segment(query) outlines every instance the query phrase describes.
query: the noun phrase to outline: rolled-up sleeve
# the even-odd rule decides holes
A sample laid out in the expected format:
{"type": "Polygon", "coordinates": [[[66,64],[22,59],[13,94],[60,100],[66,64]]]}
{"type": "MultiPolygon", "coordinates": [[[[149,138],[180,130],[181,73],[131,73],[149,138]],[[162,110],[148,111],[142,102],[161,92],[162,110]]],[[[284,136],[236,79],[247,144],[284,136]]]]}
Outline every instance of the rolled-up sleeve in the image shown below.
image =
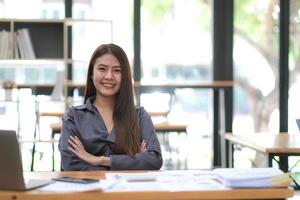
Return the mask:
{"type": "Polygon", "coordinates": [[[68,149],[69,145],[68,140],[71,135],[75,135],[79,137],[80,138],[79,132],[78,132],[74,118],[74,109],[70,108],[66,112],[62,120],[62,128],[61,135],[59,141],[59,148],[61,155],[61,166],[62,170],[67,171],[87,171],[102,170],[106,170],[109,168],[102,166],[94,166],[87,163],[81,160],[68,149]]]}
{"type": "Polygon", "coordinates": [[[159,170],[162,165],[162,160],[160,144],[157,137],[153,123],[150,116],[143,108],[139,108],[138,113],[140,124],[140,128],[142,140],[146,141],[146,151],[138,153],[133,157],[126,155],[109,155],[112,162],[111,170],[159,170]]]}

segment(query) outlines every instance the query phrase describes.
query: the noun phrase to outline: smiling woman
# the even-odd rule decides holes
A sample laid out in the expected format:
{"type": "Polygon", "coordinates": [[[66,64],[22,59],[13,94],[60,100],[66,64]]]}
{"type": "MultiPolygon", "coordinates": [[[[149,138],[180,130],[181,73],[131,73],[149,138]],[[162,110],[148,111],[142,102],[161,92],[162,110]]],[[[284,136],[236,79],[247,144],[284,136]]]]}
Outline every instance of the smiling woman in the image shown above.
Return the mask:
{"type": "Polygon", "coordinates": [[[152,121],[149,115],[143,107],[136,108],[134,102],[132,82],[130,67],[127,56],[122,48],[114,44],[105,44],[98,47],[94,52],[89,63],[84,101],[83,105],[73,107],[68,109],[63,118],[62,132],[59,144],[59,149],[61,153],[62,169],[65,170],[123,170],[138,169],[151,170],[160,169],[162,165],[162,161],[160,145],[156,135],[152,121]]]}
{"type": "Polygon", "coordinates": [[[107,97],[108,98],[113,96],[119,91],[121,82],[121,67],[119,62],[115,56],[111,54],[106,54],[96,59],[94,66],[93,75],[92,77],[94,85],[95,85],[97,93],[103,98],[107,97]]]}

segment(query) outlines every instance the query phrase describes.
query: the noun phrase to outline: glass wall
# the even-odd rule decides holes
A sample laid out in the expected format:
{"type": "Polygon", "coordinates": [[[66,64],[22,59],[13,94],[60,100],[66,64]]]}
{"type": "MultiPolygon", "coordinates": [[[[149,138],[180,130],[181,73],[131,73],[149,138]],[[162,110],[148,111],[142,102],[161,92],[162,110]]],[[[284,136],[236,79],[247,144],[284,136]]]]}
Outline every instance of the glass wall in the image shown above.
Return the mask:
{"type": "MultiPolygon", "coordinates": [[[[244,134],[251,132],[260,132],[264,131],[279,132],[279,112],[278,108],[279,98],[279,87],[278,83],[279,77],[278,69],[279,43],[279,2],[276,0],[235,0],[234,27],[234,79],[236,84],[234,90],[234,109],[233,132],[244,134]]],[[[236,151],[235,156],[236,166],[245,165],[265,165],[261,161],[265,161],[265,159],[259,159],[258,156],[254,156],[254,152],[246,149],[242,149],[247,153],[241,155],[236,151]],[[244,155],[250,155],[246,159],[244,155]]]]}
{"type": "Polygon", "coordinates": [[[300,97],[299,93],[300,87],[300,44],[299,40],[300,36],[300,2],[296,0],[292,0],[290,7],[290,39],[289,62],[289,71],[290,69],[289,77],[290,81],[289,98],[289,132],[294,132],[298,133],[299,131],[296,123],[296,119],[300,119],[300,110],[294,108],[297,108],[300,101],[300,97]]]}
{"type": "Polygon", "coordinates": [[[211,42],[211,9],[208,1],[185,0],[187,1],[175,0],[160,1],[158,0],[143,0],[141,10],[141,42],[142,72],[142,82],[154,81],[167,82],[195,82],[211,80],[211,61],[212,57],[211,42]]]}
{"type": "MultiPolygon", "coordinates": [[[[199,83],[212,80],[212,43],[211,26],[212,14],[211,1],[197,0],[166,0],[162,1],[158,0],[142,0],[141,6],[141,83],[155,83],[159,84],[170,83],[182,84],[189,83],[199,83]]],[[[187,139],[176,140],[176,135],[168,137],[173,141],[177,141],[177,146],[182,145],[179,151],[193,152],[192,154],[186,153],[188,160],[188,168],[211,168],[212,160],[212,141],[211,137],[213,124],[212,123],[212,91],[208,89],[176,89],[173,91],[155,92],[150,95],[143,94],[141,98],[141,104],[149,111],[168,111],[167,120],[171,122],[188,125],[187,139]],[[159,103],[156,99],[160,99],[159,103]]],[[[168,157],[167,153],[164,157],[168,157]]]]}
{"type": "Polygon", "coordinates": [[[92,24],[90,27],[86,26],[73,27],[77,30],[73,34],[74,39],[73,43],[72,52],[73,56],[76,60],[73,66],[73,81],[83,83],[85,83],[87,68],[89,59],[96,47],[103,43],[110,43],[112,42],[119,45],[124,49],[128,56],[131,66],[133,66],[133,0],[91,0],[87,1],[79,0],[73,0],[72,15],[74,19],[86,19],[105,20],[101,25],[97,24],[97,30],[92,24]],[[86,46],[86,51],[82,52],[81,46],[86,46]],[[86,37],[83,41],[82,36],[86,37]],[[94,39],[98,37],[98,41],[94,39]]]}
{"type": "MultiPolygon", "coordinates": [[[[289,86],[289,98],[288,102],[289,108],[288,113],[289,125],[288,127],[289,133],[295,134],[299,134],[300,124],[297,127],[296,119],[300,119],[300,110],[298,109],[300,100],[300,94],[299,96],[300,86],[300,1],[296,0],[290,0],[290,41],[289,46],[290,44],[289,51],[289,81],[290,79],[289,86]]],[[[294,172],[294,176],[299,183],[300,177],[300,173],[299,157],[289,157],[289,170],[294,172]]]]}
{"type": "Polygon", "coordinates": [[[65,16],[65,9],[64,0],[25,0],[27,1],[19,0],[1,0],[0,3],[0,18],[8,18],[29,19],[41,19],[39,18],[48,19],[63,19],[65,16]],[[29,5],[30,9],[29,13],[28,10],[23,8],[28,8],[29,5]]]}

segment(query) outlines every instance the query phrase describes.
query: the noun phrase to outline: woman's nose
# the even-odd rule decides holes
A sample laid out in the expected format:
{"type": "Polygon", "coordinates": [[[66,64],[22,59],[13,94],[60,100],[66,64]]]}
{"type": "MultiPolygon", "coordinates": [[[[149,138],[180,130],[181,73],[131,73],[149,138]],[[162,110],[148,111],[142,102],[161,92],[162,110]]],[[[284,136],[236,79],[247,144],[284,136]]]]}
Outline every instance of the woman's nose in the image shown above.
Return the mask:
{"type": "Polygon", "coordinates": [[[113,76],[112,69],[108,69],[105,75],[105,78],[110,79],[112,79],[113,76]]]}

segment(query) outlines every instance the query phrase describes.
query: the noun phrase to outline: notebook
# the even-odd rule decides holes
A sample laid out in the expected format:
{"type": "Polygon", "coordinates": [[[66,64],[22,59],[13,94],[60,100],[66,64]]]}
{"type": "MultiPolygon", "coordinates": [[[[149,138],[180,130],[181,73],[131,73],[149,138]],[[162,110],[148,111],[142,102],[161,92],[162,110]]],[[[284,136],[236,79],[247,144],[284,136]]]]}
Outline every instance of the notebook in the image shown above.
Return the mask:
{"type": "Polygon", "coordinates": [[[222,168],[214,169],[213,171],[219,178],[220,182],[227,187],[232,188],[250,188],[273,187],[288,187],[292,181],[288,173],[285,173],[281,170],[276,168],[269,167],[265,168],[222,168]]]}
{"type": "Polygon", "coordinates": [[[19,145],[15,131],[11,130],[0,130],[0,186],[0,190],[27,190],[32,189],[46,185],[52,182],[51,180],[24,180],[21,156],[19,145]]]}

